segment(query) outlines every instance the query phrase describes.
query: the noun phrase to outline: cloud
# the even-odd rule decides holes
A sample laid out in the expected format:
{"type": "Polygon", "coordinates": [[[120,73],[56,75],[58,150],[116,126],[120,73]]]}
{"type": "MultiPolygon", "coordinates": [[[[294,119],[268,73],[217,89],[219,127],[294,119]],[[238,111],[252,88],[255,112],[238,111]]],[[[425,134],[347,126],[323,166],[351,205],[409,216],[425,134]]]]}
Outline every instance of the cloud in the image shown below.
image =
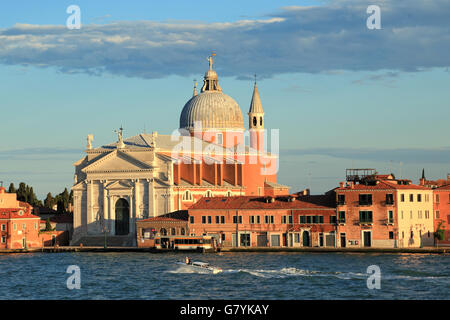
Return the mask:
{"type": "Polygon", "coordinates": [[[395,81],[398,76],[399,76],[399,72],[394,72],[390,71],[385,73],[379,74],[369,75],[357,80],[351,81],[353,82],[351,83],[363,85],[361,84],[379,83],[385,86],[391,87],[394,86],[395,81]]]}
{"type": "Polygon", "coordinates": [[[391,161],[395,162],[412,163],[417,164],[421,163],[450,164],[450,147],[444,147],[442,148],[410,148],[394,149],[348,148],[320,148],[298,149],[284,149],[280,150],[280,158],[287,156],[323,155],[337,158],[359,160],[379,161],[386,162],[391,161]]]}
{"type": "Polygon", "coordinates": [[[223,76],[232,76],[242,79],[250,78],[255,72],[261,78],[287,73],[330,73],[342,71],[376,71],[385,70],[414,72],[429,68],[450,67],[450,18],[450,2],[446,0],[382,0],[369,2],[381,6],[381,30],[367,30],[366,23],[368,2],[360,0],[333,0],[320,6],[300,7],[286,7],[262,19],[249,19],[231,22],[211,23],[192,21],[122,21],[103,24],[82,24],[81,30],[69,30],[64,26],[18,24],[9,28],[0,29],[0,64],[45,67],[54,67],[64,73],[86,73],[94,75],[108,74],[144,78],[160,78],[172,75],[186,76],[197,75],[204,72],[206,63],[204,59],[213,49],[217,54],[215,69],[223,76]]]}

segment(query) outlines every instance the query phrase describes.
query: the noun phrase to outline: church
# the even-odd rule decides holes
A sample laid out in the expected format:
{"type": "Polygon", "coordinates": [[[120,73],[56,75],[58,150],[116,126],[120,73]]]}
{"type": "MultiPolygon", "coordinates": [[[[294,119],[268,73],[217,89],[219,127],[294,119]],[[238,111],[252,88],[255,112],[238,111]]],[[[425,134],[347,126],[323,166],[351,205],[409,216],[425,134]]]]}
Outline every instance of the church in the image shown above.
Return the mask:
{"type": "Polygon", "coordinates": [[[264,128],[264,115],[256,81],[254,87],[248,114],[248,131],[244,127],[244,118],[240,107],[234,99],[221,91],[218,75],[213,68],[213,55],[208,57],[209,69],[205,74],[202,87],[199,94],[195,83],[193,95],[186,103],[181,112],[177,134],[164,135],[157,132],[141,134],[124,139],[122,127],[117,131],[118,137],[116,142],[96,148],[92,146],[92,134],[87,139],[86,155],[74,164],[75,169],[73,190],[74,196],[74,230],[71,245],[103,245],[103,237],[108,236],[108,243],[113,243],[119,246],[136,246],[136,222],[143,219],[160,216],[172,212],[187,209],[203,197],[226,196],[271,196],[289,194],[289,187],[277,183],[278,155],[267,152],[266,144],[267,132],[264,128]]]}

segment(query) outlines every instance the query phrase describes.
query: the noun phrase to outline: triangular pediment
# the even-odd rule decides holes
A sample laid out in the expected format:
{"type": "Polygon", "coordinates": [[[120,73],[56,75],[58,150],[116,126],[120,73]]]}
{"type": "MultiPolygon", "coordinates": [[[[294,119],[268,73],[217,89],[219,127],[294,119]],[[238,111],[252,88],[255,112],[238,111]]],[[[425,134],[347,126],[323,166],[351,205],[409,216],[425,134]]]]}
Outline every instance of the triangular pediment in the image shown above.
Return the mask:
{"type": "Polygon", "coordinates": [[[119,172],[142,171],[147,171],[153,168],[149,165],[119,150],[115,150],[107,155],[92,163],[88,166],[81,170],[84,172],[119,172]]]}
{"type": "Polygon", "coordinates": [[[130,189],[134,186],[131,183],[125,180],[118,180],[120,181],[116,181],[112,182],[106,186],[106,189],[110,190],[113,189],[130,189]]]}

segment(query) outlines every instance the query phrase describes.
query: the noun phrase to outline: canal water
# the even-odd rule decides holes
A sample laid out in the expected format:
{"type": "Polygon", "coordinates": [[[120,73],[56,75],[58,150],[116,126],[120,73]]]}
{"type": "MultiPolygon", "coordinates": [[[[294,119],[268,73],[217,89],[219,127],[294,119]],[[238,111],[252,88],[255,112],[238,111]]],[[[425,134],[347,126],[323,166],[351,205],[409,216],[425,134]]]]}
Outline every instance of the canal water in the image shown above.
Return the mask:
{"type": "Polygon", "coordinates": [[[450,299],[450,255],[408,254],[310,253],[236,253],[211,254],[189,254],[193,261],[203,261],[222,268],[224,272],[217,274],[199,271],[175,263],[184,259],[184,254],[118,253],[33,253],[31,254],[0,255],[0,293],[3,299],[409,299],[450,299]],[[367,284],[369,275],[366,268],[373,265],[379,266],[381,272],[380,281],[380,289],[368,289],[367,284]],[[80,289],[67,289],[67,279],[72,275],[66,272],[70,265],[78,265],[80,272],[80,289]]]}

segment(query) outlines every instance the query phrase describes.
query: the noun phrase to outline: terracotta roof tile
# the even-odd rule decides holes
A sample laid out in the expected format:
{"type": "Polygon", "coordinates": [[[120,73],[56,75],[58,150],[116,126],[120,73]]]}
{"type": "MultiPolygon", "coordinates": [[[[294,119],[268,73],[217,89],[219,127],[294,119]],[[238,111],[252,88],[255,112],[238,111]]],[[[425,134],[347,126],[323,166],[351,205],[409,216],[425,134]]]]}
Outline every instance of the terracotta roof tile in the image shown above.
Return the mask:
{"type": "Polygon", "coordinates": [[[276,196],[274,202],[270,202],[270,196],[265,197],[257,196],[218,197],[203,197],[188,210],[207,209],[298,209],[334,209],[335,201],[334,196],[330,195],[298,196],[294,194],[290,196],[276,196]],[[295,199],[293,201],[289,201],[290,197],[295,199]]]}

